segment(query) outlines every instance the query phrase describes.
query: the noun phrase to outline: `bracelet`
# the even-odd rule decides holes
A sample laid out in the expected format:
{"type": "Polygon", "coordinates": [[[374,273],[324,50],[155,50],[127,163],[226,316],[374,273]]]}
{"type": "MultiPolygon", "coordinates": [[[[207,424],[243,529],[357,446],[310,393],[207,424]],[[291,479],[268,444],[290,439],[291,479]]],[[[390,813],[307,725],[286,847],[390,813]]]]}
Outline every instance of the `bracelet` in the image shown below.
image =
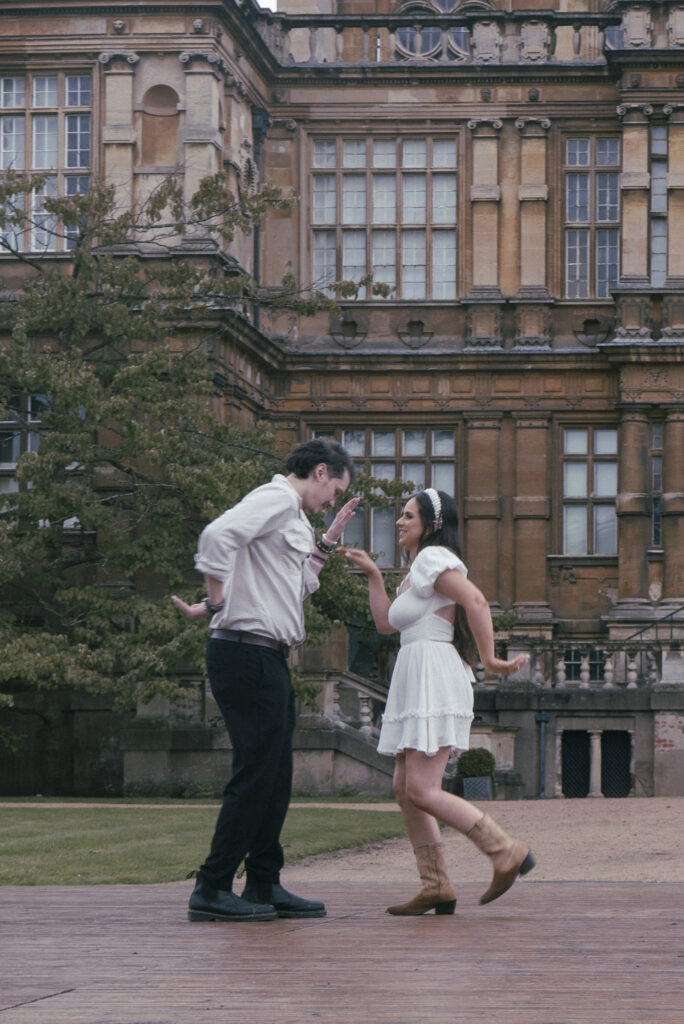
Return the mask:
{"type": "Polygon", "coordinates": [[[318,562],[322,565],[326,564],[327,558],[327,554],[326,557],[322,557],[314,551],[310,553],[310,557],[314,560],[318,562]]]}
{"type": "Polygon", "coordinates": [[[208,596],[205,596],[202,600],[206,607],[208,612],[213,615],[219,612],[223,609],[225,603],[224,599],[219,602],[212,602],[208,596]]]}
{"type": "Polygon", "coordinates": [[[338,542],[330,542],[325,539],[325,534],[316,542],[316,546],[322,553],[330,554],[336,547],[338,542]]]}

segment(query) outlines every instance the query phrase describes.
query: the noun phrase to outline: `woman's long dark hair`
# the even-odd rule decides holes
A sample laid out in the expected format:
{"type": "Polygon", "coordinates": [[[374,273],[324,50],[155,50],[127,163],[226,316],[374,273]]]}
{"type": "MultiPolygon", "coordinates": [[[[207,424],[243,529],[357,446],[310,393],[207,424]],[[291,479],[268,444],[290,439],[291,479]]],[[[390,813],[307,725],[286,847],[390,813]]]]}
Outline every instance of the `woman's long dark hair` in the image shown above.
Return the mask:
{"type": "MultiPolygon", "coordinates": [[[[458,524],[458,515],[454,499],[444,491],[437,491],[441,502],[441,525],[435,529],[435,510],[429,495],[423,490],[414,495],[418,508],[423,528],[418,547],[419,551],[428,546],[442,546],[448,548],[461,558],[458,524]]],[[[464,607],[456,603],[455,610],[453,643],[462,659],[471,666],[475,666],[480,660],[478,648],[469,625],[464,607]]]]}

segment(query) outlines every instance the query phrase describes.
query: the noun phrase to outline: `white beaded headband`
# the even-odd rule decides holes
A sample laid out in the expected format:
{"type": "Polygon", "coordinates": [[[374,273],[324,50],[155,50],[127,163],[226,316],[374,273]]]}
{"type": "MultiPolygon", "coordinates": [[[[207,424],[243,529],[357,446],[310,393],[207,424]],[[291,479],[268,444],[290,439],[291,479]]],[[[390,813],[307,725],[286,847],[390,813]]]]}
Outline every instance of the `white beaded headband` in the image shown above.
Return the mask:
{"type": "Polygon", "coordinates": [[[430,499],[434,513],[434,523],[436,531],[442,527],[442,504],[438,492],[433,488],[426,488],[424,492],[430,499]]]}

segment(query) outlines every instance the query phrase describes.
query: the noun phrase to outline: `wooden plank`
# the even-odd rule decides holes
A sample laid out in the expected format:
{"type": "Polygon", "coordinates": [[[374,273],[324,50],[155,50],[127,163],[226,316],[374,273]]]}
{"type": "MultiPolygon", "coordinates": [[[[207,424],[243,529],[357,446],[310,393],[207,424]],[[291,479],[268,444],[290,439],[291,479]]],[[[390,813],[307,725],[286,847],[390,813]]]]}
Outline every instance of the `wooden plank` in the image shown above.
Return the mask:
{"type": "Polygon", "coordinates": [[[453,917],[392,918],[383,911],[405,888],[385,882],[297,883],[297,892],[326,899],[328,918],[251,924],[190,924],[185,917],[191,882],[146,886],[59,887],[7,887],[0,890],[1,967],[0,1024],[334,1024],[469,1024],[492,1021],[507,1024],[679,1024],[684,1020],[684,883],[600,882],[537,882],[525,879],[495,904],[479,907],[480,883],[460,886],[458,909],[453,917]]]}

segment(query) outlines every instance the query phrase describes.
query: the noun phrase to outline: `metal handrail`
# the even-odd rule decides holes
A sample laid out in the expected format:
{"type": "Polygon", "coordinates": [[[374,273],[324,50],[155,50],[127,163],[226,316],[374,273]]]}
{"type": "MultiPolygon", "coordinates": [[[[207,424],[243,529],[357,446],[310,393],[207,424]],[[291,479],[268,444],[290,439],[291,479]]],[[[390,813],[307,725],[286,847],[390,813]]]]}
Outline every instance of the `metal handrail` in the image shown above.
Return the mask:
{"type": "MultiPolygon", "coordinates": [[[[620,642],[623,645],[644,633],[652,629],[656,630],[655,640],[658,640],[657,634],[658,626],[667,621],[673,619],[674,616],[684,611],[684,605],[682,605],[654,623],[652,623],[643,627],[620,642]]],[[[672,628],[670,630],[670,637],[672,640],[672,628]]],[[[672,627],[672,621],[669,625],[672,627]]]]}

